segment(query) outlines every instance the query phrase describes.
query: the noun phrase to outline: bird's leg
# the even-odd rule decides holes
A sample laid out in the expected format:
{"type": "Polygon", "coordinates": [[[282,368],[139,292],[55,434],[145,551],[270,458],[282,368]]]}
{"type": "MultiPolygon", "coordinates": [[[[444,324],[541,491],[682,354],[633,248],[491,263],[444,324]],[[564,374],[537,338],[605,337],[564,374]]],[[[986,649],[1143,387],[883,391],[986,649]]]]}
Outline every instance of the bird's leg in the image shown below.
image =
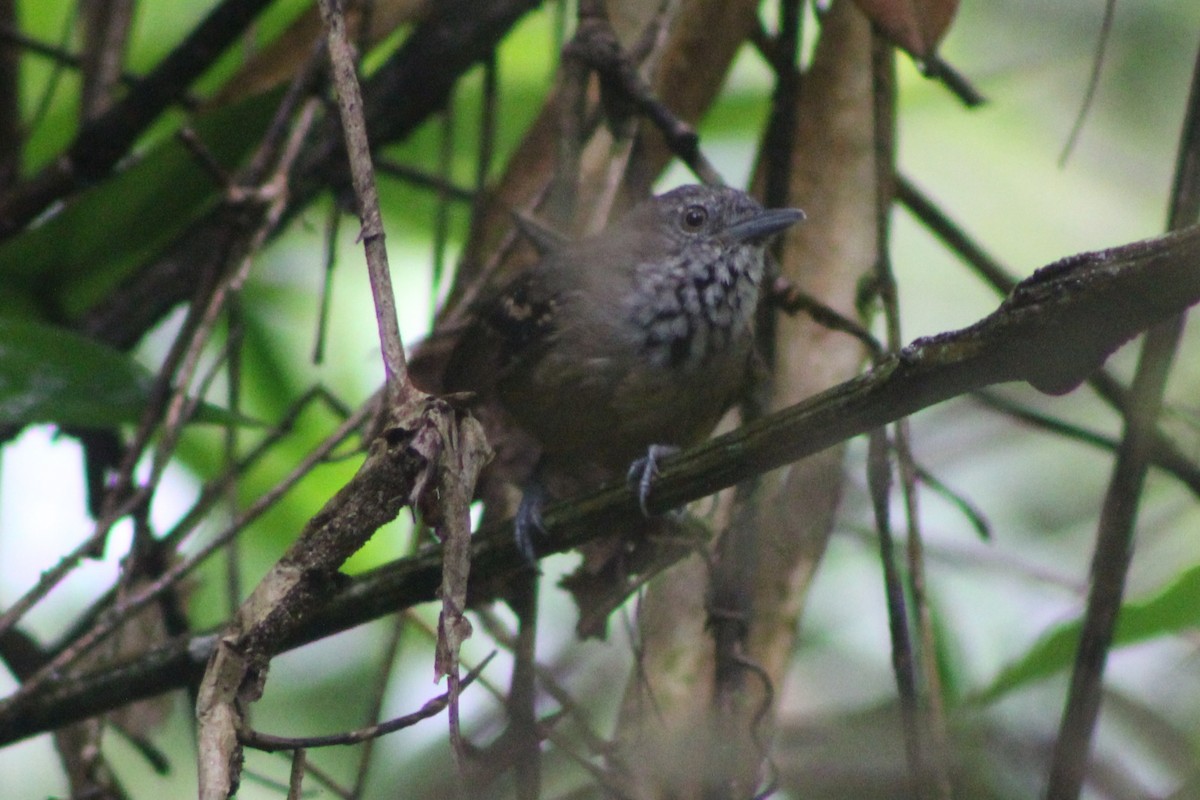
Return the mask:
{"type": "Polygon", "coordinates": [[[546,533],[542,515],[542,511],[547,497],[544,486],[536,470],[534,475],[524,487],[520,503],[515,518],[515,540],[518,551],[527,563],[536,569],[537,556],[534,547],[535,538],[545,537],[546,533]]]}
{"type": "Polygon", "coordinates": [[[646,455],[636,460],[631,464],[627,477],[630,487],[637,490],[640,509],[647,518],[651,516],[647,505],[651,488],[654,480],[659,475],[658,461],[680,451],[680,447],[669,445],[653,444],[648,447],[646,455]]]}

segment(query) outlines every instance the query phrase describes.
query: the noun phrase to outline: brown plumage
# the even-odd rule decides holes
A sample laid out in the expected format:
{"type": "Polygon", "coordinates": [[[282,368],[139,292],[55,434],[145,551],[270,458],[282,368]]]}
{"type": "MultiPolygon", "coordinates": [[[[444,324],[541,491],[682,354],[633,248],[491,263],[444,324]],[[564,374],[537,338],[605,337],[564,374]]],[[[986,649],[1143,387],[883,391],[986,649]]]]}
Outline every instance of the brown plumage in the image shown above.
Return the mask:
{"type": "Polygon", "coordinates": [[[521,515],[526,525],[539,526],[537,501],[543,492],[554,499],[623,473],[652,446],[685,447],[705,438],[746,387],[753,344],[753,326],[768,239],[803,217],[797,209],[765,210],[744,191],[688,185],[645,201],[601,233],[557,247],[479,306],[475,320],[457,344],[446,371],[444,386],[449,391],[475,391],[485,403],[494,401],[539,445],[540,463],[521,515]]]}

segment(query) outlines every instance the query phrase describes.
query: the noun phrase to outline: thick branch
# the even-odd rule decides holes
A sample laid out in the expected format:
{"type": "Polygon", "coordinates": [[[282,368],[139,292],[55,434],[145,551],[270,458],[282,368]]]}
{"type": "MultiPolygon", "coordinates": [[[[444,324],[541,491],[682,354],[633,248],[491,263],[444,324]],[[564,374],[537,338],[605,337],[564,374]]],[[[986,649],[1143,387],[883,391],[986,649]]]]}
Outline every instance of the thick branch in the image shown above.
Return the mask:
{"type": "MultiPolygon", "coordinates": [[[[998,310],[969,328],[916,341],[863,376],[664,461],[649,503],[652,511],[662,512],[796,460],[950,398],[999,382],[1026,380],[1045,391],[1063,392],[1083,381],[1110,353],[1135,334],[1200,302],[1200,225],[1180,232],[1108,250],[1071,257],[1044,268],[1019,285],[998,310]]],[[[175,640],[130,663],[49,684],[41,694],[8,710],[0,720],[0,745],[164,691],[195,682],[215,642],[212,636],[175,640]]],[[[284,647],[294,647],[433,598],[442,576],[441,549],[431,548],[358,577],[315,612],[300,629],[288,632],[284,647]]],[[[543,544],[542,553],[570,550],[639,515],[636,495],[625,485],[611,485],[585,497],[547,509],[544,520],[552,534],[543,544]]],[[[507,525],[477,534],[472,543],[472,590],[477,601],[498,575],[524,567],[507,525]]]]}

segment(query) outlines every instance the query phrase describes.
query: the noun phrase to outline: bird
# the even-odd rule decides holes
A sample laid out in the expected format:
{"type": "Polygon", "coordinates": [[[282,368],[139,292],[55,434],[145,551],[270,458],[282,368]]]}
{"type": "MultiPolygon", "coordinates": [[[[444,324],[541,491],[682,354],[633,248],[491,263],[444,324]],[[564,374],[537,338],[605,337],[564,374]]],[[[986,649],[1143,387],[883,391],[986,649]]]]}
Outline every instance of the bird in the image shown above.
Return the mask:
{"type": "Polygon", "coordinates": [[[627,473],[638,488],[643,511],[659,457],[707,438],[725,412],[743,396],[751,376],[755,318],[766,266],[766,247],[772,238],[805,217],[795,208],[766,209],[746,192],[726,187],[687,185],[643,201],[601,232],[575,240],[552,243],[538,262],[477,303],[471,320],[450,355],[443,381],[446,391],[466,392],[499,406],[507,418],[536,443],[540,456],[525,483],[516,522],[517,547],[532,564],[536,537],[542,534],[541,506],[627,473]]]}

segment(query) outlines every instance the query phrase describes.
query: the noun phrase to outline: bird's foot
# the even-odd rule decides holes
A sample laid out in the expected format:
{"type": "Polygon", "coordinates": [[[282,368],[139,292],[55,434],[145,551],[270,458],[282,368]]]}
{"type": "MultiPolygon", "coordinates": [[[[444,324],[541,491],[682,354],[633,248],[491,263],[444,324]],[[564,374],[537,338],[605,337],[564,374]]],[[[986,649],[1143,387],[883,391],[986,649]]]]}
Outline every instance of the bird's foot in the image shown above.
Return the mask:
{"type": "Polygon", "coordinates": [[[542,511],[546,497],[545,492],[541,485],[535,482],[525,487],[515,518],[515,542],[518,551],[528,565],[536,571],[537,557],[535,550],[535,540],[547,536],[543,520],[542,511]]]}
{"type": "Polygon", "coordinates": [[[648,509],[648,501],[653,482],[659,473],[658,463],[661,459],[679,452],[680,448],[675,446],[654,444],[649,447],[645,456],[635,460],[631,465],[627,476],[628,484],[638,492],[639,507],[645,516],[650,517],[651,515],[648,509]]]}

